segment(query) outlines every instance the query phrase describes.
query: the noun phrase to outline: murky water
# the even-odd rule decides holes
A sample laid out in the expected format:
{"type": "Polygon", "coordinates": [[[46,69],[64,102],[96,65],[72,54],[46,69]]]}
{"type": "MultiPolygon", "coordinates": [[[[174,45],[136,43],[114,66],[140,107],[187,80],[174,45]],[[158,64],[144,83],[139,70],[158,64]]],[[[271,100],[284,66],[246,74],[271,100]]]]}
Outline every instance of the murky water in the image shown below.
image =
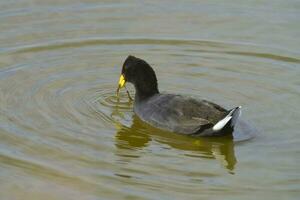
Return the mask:
{"type": "MultiPolygon", "coordinates": [[[[300,195],[300,151],[299,147],[300,95],[300,2],[296,0],[281,1],[277,0],[209,2],[197,1],[88,1],[84,2],[66,1],[48,1],[20,0],[20,1],[0,1],[0,199],[191,199],[297,199],[300,195]],[[235,134],[233,138],[193,138],[160,131],[141,122],[134,114],[124,91],[119,103],[115,96],[116,86],[122,63],[130,53],[148,61],[157,72],[160,90],[208,99],[229,108],[238,105],[243,105],[243,117],[252,132],[255,126],[261,133],[255,138],[242,131],[235,134]]],[[[135,93],[131,86],[130,93],[135,93]]]]}

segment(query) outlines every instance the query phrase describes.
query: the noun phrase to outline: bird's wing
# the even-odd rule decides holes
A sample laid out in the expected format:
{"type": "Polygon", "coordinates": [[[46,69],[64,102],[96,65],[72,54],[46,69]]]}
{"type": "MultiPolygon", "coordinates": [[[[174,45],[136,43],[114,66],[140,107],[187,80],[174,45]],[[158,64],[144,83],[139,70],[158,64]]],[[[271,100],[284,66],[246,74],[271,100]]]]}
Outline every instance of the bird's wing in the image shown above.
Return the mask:
{"type": "Polygon", "coordinates": [[[187,134],[191,134],[196,132],[203,127],[212,127],[214,123],[214,118],[218,118],[222,115],[221,112],[215,109],[214,105],[211,105],[210,102],[206,103],[201,103],[193,99],[185,98],[181,96],[165,95],[156,100],[151,102],[151,111],[148,115],[146,121],[150,122],[153,125],[160,128],[167,129],[171,131],[183,133],[187,134]],[[219,115],[213,117],[209,115],[219,115]]]}

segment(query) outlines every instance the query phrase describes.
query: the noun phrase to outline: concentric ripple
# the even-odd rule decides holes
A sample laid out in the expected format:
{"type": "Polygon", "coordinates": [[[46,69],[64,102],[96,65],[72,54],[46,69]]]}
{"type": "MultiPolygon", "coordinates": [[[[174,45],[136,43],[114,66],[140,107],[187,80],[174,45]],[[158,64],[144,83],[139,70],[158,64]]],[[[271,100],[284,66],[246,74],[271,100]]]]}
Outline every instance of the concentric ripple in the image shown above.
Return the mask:
{"type": "MultiPolygon", "coordinates": [[[[161,131],[149,126],[138,119],[132,111],[132,104],[127,97],[126,91],[121,91],[120,98],[116,97],[117,81],[122,63],[128,52],[144,58],[152,64],[157,72],[161,90],[208,99],[229,108],[239,105],[244,106],[245,119],[252,120],[260,124],[259,120],[271,121],[270,115],[279,117],[283,111],[296,109],[293,98],[299,95],[297,84],[297,72],[295,68],[300,62],[297,58],[277,55],[275,50],[271,53],[267,48],[211,41],[193,41],[158,39],[91,39],[91,40],[54,42],[54,44],[42,44],[9,49],[5,56],[6,60],[14,59],[13,63],[0,72],[1,105],[0,134],[4,148],[0,148],[0,159],[6,175],[17,171],[22,183],[32,179],[34,184],[45,181],[57,185],[64,181],[68,190],[86,194],[100,195],[105,190],[108,197],[128,193],[118,188],[119,184],[127,183],[132,187],[139,183],[149,188],[167,187],[171,191],[183,190],[192,193],[200,189],[194,186],[206,181],[208,189],[210,181],[219,179],[224,169],[234,175],[238,159],[235,154],[235,141],[244,141],[252,138],[257,132],[254,127],[243,121],[239,124],[233,138],[192,138],[161,131]],[[290,104],[279,107],[269,106],[273,113],[258,111],[267,107],[271,97],[274,104],[289,100],[290,104]],[[112,52],[120,43],[122,48],[112,52]],[[295,73],[287,72],[295,69],[295,73]],[[172,177],[173,181],[166,177],[172,177]]],[[[135,90],[129,89],[132,96],[135,90]]],[[[139,196],[138,191],[134,195],[139,196]]]]}
{"type": "MultiPolygon", "coordinates": [[[[0,1],[0,199],[29,200],[41,199],[49,200],[148,199],[154,200],[169,199],[253,199],[253,194],[258,199],[299,199],[299,132],[300,66],[299,33],[300,5],[298,0],[227,1],[223,3],[218,1],[114,1],[26,0],[16,1],[0,1]],[[160,92],[177,93],[213,101],[229,109],[238,105],[242,106],[242,119],[234,133],[234,137],[210,138],[193,138],[158,130],[142,122],[132,111],[133,105],[128,99],[125,91],[121,90],[120,99],[116,98],[116,88],[122,64],[129,54],[143,58],[151,64],[157,72],[160,92]],[[261,134],[254,137],[257,128],[261,134]]],[[[134,89],[128,84],[129,91],[134,97],[134,89]]]]}

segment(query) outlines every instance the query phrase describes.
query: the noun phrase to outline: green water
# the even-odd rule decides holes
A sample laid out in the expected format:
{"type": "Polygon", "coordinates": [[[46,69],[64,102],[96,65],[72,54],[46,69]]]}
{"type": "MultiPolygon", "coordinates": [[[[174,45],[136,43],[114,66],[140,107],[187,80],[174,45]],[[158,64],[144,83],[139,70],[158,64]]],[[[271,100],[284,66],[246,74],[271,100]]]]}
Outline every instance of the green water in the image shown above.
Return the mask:
{"type": "MultiPolygon", "coordinates": [[[[226,1],[73,1],[28,0],[7,1],[1,0],[0,5],[0,200],[69,199],[92,200],[101,199],[298,199],[300,195],[300,158],[299,154],[300,102],[300,2],[296,0],[226,1]],[[160,91],[175,93],[207,99],[229,108],[243,105],[243,120],[247,123],[234,133],[234,138],[193,138],[160,131],[141,122],[132,112],[132,104],[126,97],[126,93],[122,90],[120,102],[115,97],[117,83],[123,61],[130,54],[143,58],[151,64],[157,73],[160,91]]],[[[128,85],[132,96],[135,90],[128,85]]]]}

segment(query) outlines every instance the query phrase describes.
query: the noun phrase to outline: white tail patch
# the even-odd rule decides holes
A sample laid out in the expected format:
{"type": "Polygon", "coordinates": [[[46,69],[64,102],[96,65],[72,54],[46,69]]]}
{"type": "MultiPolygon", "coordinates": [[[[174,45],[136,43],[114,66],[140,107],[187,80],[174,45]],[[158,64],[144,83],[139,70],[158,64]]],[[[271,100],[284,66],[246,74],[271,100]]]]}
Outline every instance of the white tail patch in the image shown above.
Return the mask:
{"type": "Polygon", "coordinates": [[[231,110],[227,116],[215,124],[212,129],[214,131],[219,131],[226,126],[226,125],[231,119],[231,124],[230,124],[232,128],[234,126],[241,113],[241,106],[240,106],[238,107],[237,107],[231,110]]]}
{"type": "Polygon", "coordinates": [[[227,115],[224,119],[220,120],[217,124],[214,125],[212,129],[214,130],[212,131],[218,131],[222,129],[228,122],[232,117],[233,116],[229,116],[227,115]]]}

